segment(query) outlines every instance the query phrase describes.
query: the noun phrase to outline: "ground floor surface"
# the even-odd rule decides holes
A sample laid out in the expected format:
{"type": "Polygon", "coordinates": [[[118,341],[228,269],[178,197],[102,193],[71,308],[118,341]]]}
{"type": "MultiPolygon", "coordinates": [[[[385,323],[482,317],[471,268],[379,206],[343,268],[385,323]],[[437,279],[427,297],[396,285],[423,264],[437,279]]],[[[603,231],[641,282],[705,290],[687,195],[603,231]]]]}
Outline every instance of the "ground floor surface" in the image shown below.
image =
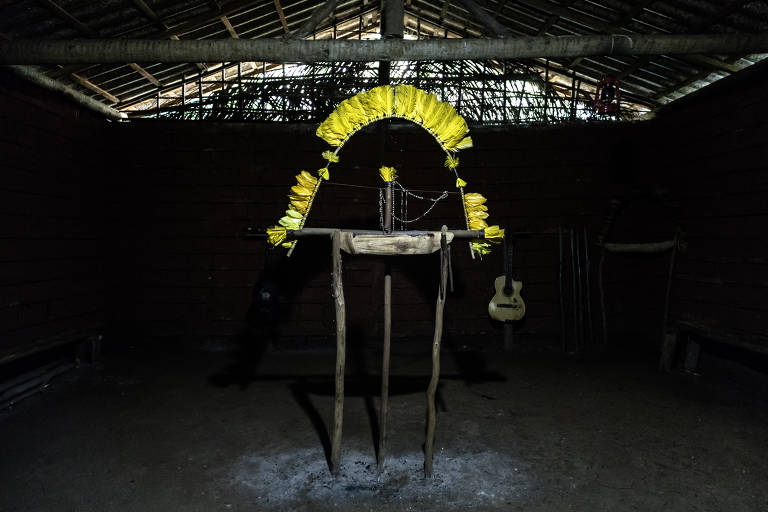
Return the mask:
{"type": "Polygon", "coordinates": [[[267,351],[258,363],[245,352],[233,353],[221,345],[209,344],[196,349],[146,347],[104,357],[104,369],[80,369],[56,380],[47,391],[0,413],[0,511],[287,511],[517,510],[534,511],[768,511],[768,400],[739,381],[657,372],[651,361],[582,361],[555,356],[461,350],[445,351],[439,394],[434,479],[425,479],[422,472],[429,351],[393,347],[388,443],[381,471],[377,467],[379,363],[373,351],[349,349],[341,475],[335,478],[327,471],[333,395],[334,351],[267,351]]]}

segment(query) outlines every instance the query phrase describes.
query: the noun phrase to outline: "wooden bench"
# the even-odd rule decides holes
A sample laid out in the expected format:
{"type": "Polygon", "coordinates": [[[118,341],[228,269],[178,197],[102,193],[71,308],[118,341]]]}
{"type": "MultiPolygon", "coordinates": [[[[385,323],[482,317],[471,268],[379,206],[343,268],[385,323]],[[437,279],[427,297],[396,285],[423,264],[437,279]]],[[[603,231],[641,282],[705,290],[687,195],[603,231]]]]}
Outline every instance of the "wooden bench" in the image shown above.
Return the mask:
{"type": "Polygon", "coordinates": [[[53,337],[37,340],[32,343],[0,350],[0,366],[7,365],[35,355],[70,345],[75,346],[74,358],[66,360],[58,359],[54,361],[36,363],[37,367],[33,369],[16,370],[16,374],[0,383],[0,409],[10,406],[44,389],[52,378],[77,366],[84,360],[93,365],[97,364],[102,336],[91,331],[68,331],[53,337]]]}
{"type": "Polygon", "coordinates": [[[676,354],[681,343],[685,343],[685,359],[683,365],[686,370],[691,371],[695,369],[700,351],[700,345],[697,339],[724,344],[748,351],[768,355],[768,335],[741,332],[723,327],[712,322],[703,321],[695,318],[686,317],[674,320],[667,330],[662,347],[659,368],[663,371],[669,372],[673,366],[676,354]]]}

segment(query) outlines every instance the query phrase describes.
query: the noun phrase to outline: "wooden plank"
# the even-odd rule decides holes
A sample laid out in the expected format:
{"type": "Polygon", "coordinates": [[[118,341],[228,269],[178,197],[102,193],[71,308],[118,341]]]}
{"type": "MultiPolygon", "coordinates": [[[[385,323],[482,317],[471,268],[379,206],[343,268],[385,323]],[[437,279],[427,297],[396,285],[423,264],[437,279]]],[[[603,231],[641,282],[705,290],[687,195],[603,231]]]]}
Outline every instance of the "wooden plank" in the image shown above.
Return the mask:
{"type": "MultiPolygon", "coordinates": [[[[431,254],[440,249],[440,237],[438,232],[420,236],[395,234],[389,235],[380,234],[372,235],[362,234],[358,235],[348,232],[341,232],[341,249],[350,254],[391,255],[404,255],[431,254]]],[[[453,234],[448,232],[449,244],[453,239],[453,234]]]]}

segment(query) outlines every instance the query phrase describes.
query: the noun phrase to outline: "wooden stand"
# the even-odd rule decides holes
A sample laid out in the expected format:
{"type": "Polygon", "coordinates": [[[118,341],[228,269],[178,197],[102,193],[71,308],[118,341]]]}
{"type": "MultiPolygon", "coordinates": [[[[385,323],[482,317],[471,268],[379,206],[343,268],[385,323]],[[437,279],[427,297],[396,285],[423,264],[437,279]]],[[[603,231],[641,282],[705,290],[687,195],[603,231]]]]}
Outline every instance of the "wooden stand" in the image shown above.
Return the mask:
{"type": "MultiPolygon", "coordinates": [[[[345,304],[343,292],[341,251],[357,254],[391,255],[396,254],[428,254],[440,250],[440,280],[436,306],[435,327],[432,346],[432,373],[427,392],[428,413],[426,434],[424,471],[426,477],[431,477],[433,472],[433,456],[436,419],[435,396],[438,385],[440,368],[440,350],[443,327],[443,313],[447,290],[449,249],[449,244],[454,235],[444,225],[441,232],[422,232],[417,234],[381,233],[360,235],[364,242],[356,245],[354,233],[337,230],[332,231],[332,287],[336,318],[337,348],[335,386],[334,414],[330,464],[332,473],[337,476],[340,469],[342,428],[343,420],[345,358],[346,346],[345,304]]],[[[386,456],[386,428],[388,409],[390,342],[391,332],[391,274],[388,267],[385,277],[384,304],[384,345],[382,367],[379,452],[378,462],[379,470],[383,468],[386,456]]]]}

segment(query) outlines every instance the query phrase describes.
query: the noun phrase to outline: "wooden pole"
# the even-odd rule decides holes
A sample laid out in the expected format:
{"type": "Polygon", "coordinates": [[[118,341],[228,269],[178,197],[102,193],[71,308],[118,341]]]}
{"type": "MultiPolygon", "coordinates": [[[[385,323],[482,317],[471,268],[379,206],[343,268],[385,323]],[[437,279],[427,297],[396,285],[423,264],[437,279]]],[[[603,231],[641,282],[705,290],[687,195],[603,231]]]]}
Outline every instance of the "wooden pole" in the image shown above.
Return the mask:
{"type": "Polygon", "coordinates": [[[768,33],[723,33],[719,34],[623,34],[580,36],[535,36],[498,39],[435,39],[407,40],[397,38],[365,41],[349,40],[285,40],[280,38],[195,40],[119,39],[57,40],[23,39],[0,42],[0,64],[67,64],[153,62],[165,63],[262,61],[277,62],[332,62],[355,61],[361,62],[407,60],[415,61],[438,60],[555,58],[618,55],[744,54],[768,52],[768,33]]]}
{"type": "Polygon", "coordinates": [[[345,359],[346,345],[345,306],[342,278],[342,263],[340,245],[340,231],[336,230],[332,237],[332,294],[334,301],[336,320],[337,348],[336,361],[334,417],[331,451],[331,473],[338,476],[340,468],[340,455],[343,419],[345,359]]]}
{"type": "MultiPolygon", "coordinates": [[[[383,470],[385,459],[386,433],[387,429],[389,377],[391,334],[391,264],[385,263],[384,290],[384,332],[382,362],[380,422],[378,456],[379,471],[383,470]]],[[[387,182],[385,193],[384,230],[387,234],[392,232],[393,208],[392,182],[387,182]]]]}
{"type": "Polygon", "coordinates": [[[435,327],[432,350],[432,373],[427,392],[428,412],[425,448],[425,460],[424,465],[425,477],[431,478],[433,474],[433,458],[436,417],[435,397],[440,373],[440,350],[443,325],[443,316],[447,282],[448,264],[448,249],[446,237],[447,227],[443,225],[442,230],[440,258],[441,257],[440,289],[437,297],[435,319],[435,327]]]}
{"type": "MultiPolygon", "coordinates": [[[[351,229],[325,228],[303,228],[298,230],[288,230],[287,235],[289,239],[293,239],[317,236],[332,236],[336,230],[346,233],[351,233],[354,235],[382,235],[382,230],[361,230],[351,229]]],[[[472,239],[477,239],[484,238],[484,230],[448,230],[453,236],[453,238],[472,239]]],[[[435,233],[432,231],[407,230],[403,231],[398,231],[394,232],[394,236],[403,235],[415,236],[435,233]]]]}
{"type": "Polygon", "coordinates": [[[381,400],[378,459],[379,471],[383,470],[385,461],[386,454],[385,450],[386,444],[388,409],[389,376],[390,360],[391,332],[391,269],[388,263],[384,280],[384,333],[382,363],[381,390],[381,400]]]}
{"type": "Polygon", "coordinates": [[[100,102],[64,84],[45,75],[41,72],[29,66],[7,66],[6,69],[31,82],[48,90],[59,93],[82,106],[111,119],[118,120],[127,119],[127,115],[100,102]]]}

